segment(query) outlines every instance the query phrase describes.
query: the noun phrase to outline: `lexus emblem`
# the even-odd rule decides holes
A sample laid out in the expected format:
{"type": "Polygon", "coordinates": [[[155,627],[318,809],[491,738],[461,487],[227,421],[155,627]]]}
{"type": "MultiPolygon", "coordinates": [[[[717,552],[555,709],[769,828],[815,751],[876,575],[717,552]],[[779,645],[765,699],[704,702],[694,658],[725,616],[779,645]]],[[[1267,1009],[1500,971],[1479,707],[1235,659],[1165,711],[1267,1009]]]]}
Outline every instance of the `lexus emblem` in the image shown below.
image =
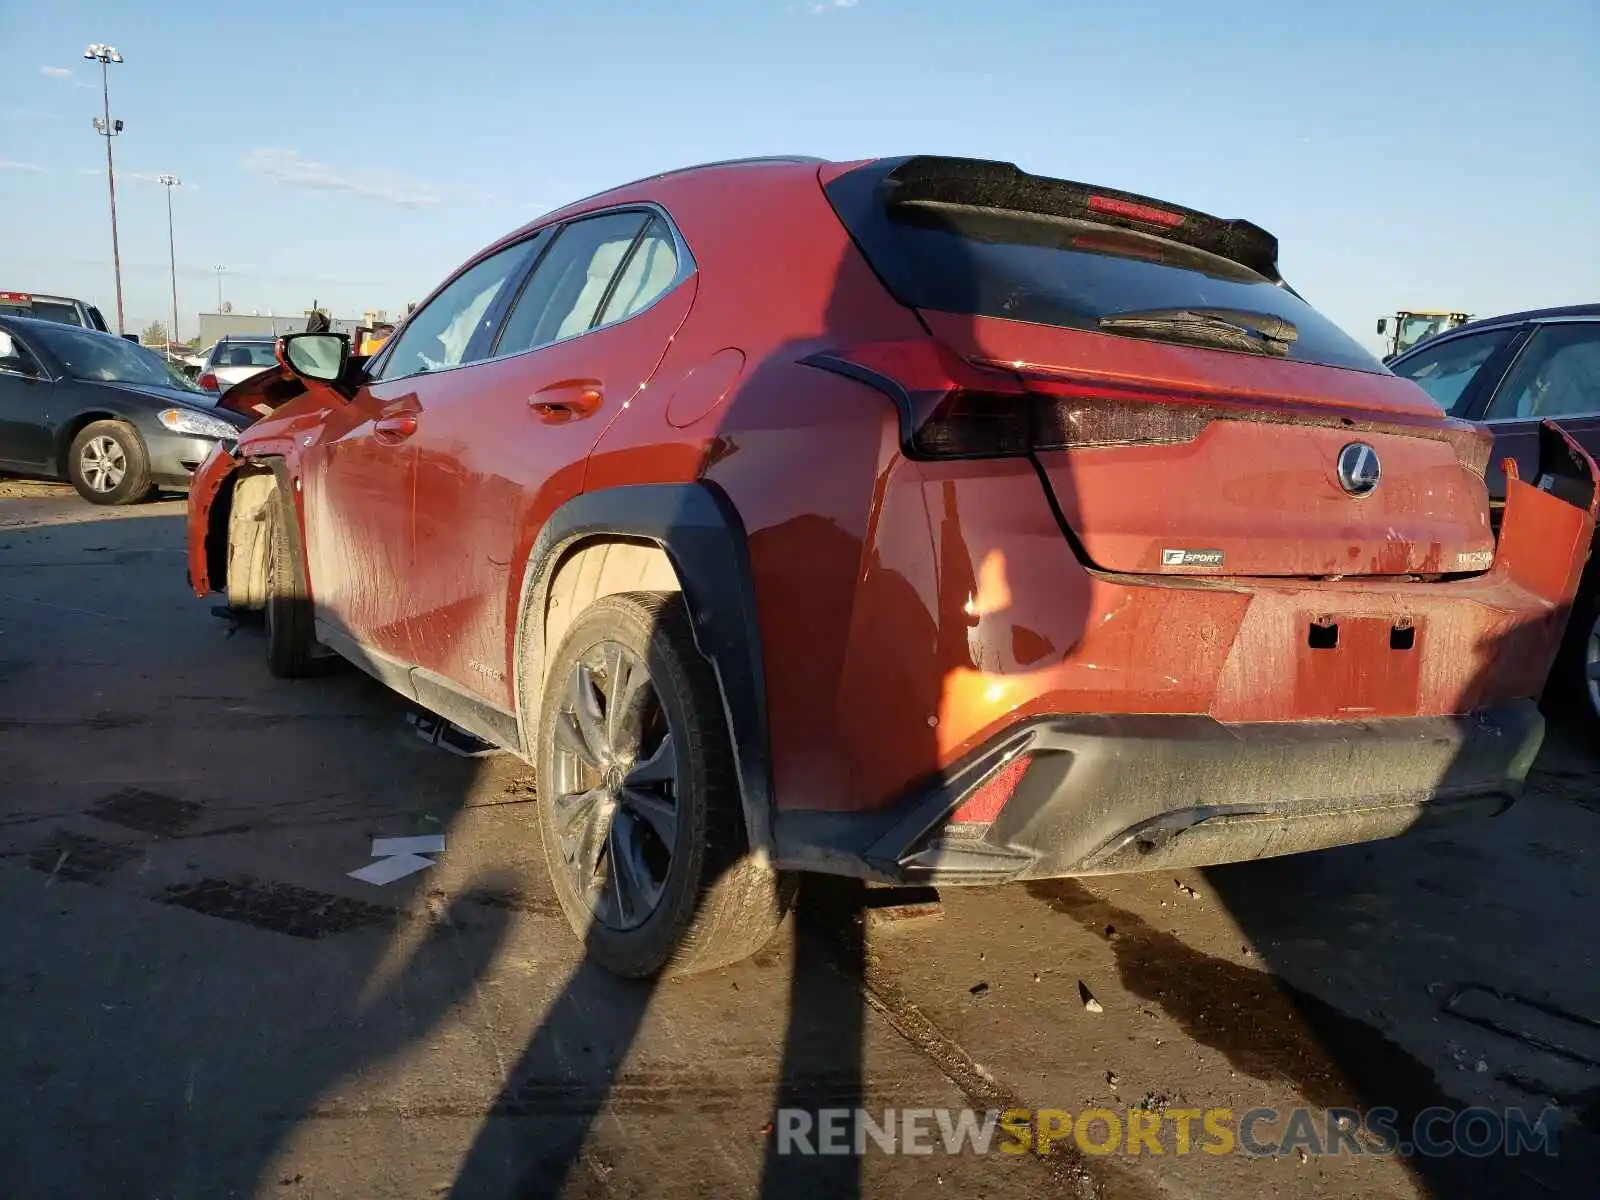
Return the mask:
{"type": "Polygon", "coordinates": [[[1352,442],[1342,447],[1337,460],[1337,473],[1339,485],[1350,495],[1360,497],[1370,494],[1378,485],[1381,475],[1380,461],[1374,448],[1364,442],[1352,442]]]}

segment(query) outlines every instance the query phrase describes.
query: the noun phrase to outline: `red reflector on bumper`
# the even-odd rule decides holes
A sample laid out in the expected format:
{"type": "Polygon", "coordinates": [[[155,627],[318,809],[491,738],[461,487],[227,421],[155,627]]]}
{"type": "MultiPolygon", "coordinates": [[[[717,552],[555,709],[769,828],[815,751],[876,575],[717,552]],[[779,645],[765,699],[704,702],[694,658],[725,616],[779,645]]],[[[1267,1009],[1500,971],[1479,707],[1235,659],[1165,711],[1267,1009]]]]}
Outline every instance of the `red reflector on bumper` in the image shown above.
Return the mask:
{"type": "Polygon", "coordinates": [[[1023,754],[1014,758],[992,774],[967,797],[950,817],[949,824],[989,824],[995,819],[1016,790],[1031,763],[1030,756],[1023,754]]]}

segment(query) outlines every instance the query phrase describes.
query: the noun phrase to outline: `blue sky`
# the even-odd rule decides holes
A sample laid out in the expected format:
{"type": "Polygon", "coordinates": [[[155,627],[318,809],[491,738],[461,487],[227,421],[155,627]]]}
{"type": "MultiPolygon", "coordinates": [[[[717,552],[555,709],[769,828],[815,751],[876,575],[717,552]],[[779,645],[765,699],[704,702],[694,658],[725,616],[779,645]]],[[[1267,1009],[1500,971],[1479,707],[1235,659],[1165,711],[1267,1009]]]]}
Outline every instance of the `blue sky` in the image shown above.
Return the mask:
{"type": "Polygon", "coordinates": [[[103,144],[90,127],[100,108],[98,66],[81,58],[86,43],[109,41],[127,61],[111,68],[112,110],[128,127],[115,144],[126,309],[131,326],[169,312],[163,171],[183,177],[175,201],[181,325],[191,335],[198,309],[215,307],[218,263],[236,311],[301,311],[314,297],[342,316],[416,300],[479,246],[559,203],[661,169],[738,155],[800,152],[835,158],[930,151],[1010,160],[1029,170],[1140,192],[1263,225],[1280,237],[1284,273],[1311,301],[1369,344],[1375,316],[1399,306],[1463,308],[1478,314],[1600,298],[1600,133],[1600,5],[1593,0],[1227,4],[994,0],[680,0],[672,5],[622,1],[458,0],[452,4],[276,1],[263,7],[183,0],[0,0],[0,286],[84,295],[113,310],[103,144]]]}

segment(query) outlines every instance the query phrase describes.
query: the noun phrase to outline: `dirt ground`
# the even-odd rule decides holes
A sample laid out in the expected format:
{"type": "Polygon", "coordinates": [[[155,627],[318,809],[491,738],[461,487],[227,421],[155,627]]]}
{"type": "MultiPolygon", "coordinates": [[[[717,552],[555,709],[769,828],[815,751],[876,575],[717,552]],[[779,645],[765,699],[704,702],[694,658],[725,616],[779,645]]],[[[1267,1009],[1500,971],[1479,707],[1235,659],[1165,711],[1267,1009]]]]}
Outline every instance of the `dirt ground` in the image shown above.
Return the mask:
{"type": "Polygon", "coordinates": [[[1554,731],[1525,798],[1501,818],[1439,834],[1228,869],[947,893],[935,917],[834,919],[828,888],[809,889],[801,913],[755,961],[655,988],[618,982],[586,966],[542,876],[528,768],[510,758],[456,759],[414,736],[404,703],[352,669],[297,683],[269,678],[259,632],[221,620],[185,589],[181,501],[96,510],[62,487],[0,483],[0,1112],[0,1197],[822,1196],[1409,1197],[1593,1195],[1600,1156],[1600,886],[1600,755],[1554,731]],[[778,1100],[801,1108],[1108,1108],[1112,1113],[1391,1106],[1405,1117],[1433,1105],[1557,1111],[1559,1156],[1084,1154],[1067,1141],[1054,1154],[777,1156],[772,1125],[778,1100]],[[352,879],[378,835],[445,834],[437,866],[381,888],[352,879]]]}

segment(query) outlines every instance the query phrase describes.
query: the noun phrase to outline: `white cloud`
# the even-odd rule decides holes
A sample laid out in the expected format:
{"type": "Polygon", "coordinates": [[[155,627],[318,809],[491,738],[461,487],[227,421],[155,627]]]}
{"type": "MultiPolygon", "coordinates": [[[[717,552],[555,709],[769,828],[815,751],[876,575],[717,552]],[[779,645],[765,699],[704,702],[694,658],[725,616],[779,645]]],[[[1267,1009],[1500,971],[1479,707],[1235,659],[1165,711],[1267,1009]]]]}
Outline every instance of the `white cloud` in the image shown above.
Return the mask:
{"type": "Polygon", "coordinates": [[[49,173],[47,169],[39,165],[23,161],[0,158],[0,170],[7,170],[41,174],[49,173]]]}
{"type": "Polygon", "coordinates": [[[45,66],[41,68],[41,74],[55,78],[69,78],[73,75],[71,69],[51,66],[45,66]]]}
{"type": "MultiPolygon", "coordinates": [[[[161,185],[161,172],[140,171],[124,169],[119,172],[117,177],[119,184],[132,183],[154,185],[161,185]]],[[[78,167],[78,173],[85,176],[99,178],[105,176],[105,171],[97,167],[78,167]]],[[[196,192],[202,189],[200,185],[184,180],[178,185],[180,191],[196,192]]]]}
{"type": "Polygon", "coordinates": [[[808,11],[813,15],[819,15],[858,7],[859,0],[817,0],[808,5],[808,11]]]}
{"type": "Polygon", "coordinates": [[[417,208],[439,203],[445,194],[459,189],[437,185],[387,172],[366,170],[346,171],[304,157],[296,151],[277,148],[257,148],[247,155],[242,164],[246,169],[283,185],[311,190],[339,193],[409,208],[417,208]]]}

